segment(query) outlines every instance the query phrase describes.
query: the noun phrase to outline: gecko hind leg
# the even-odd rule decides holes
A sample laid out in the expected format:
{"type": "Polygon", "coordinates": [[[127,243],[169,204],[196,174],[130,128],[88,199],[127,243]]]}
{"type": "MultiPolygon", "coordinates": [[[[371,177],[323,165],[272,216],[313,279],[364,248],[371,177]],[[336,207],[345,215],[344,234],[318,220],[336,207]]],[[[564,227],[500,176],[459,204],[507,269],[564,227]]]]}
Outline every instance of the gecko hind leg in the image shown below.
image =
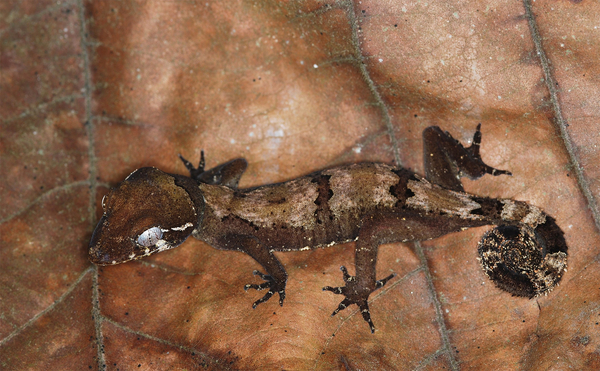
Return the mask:
{"type": "MultiPolygon", "coordinates": [[[[500,170],[492,167],[484,163],[481,157],[480,152],[480,148],[482,136],[481,130],[481,123],[479,123],[476,128],[476,132],[474,133],[472,142],[471,146],[464,149],[470,153],[473,159],[480,162],[481,169],[479,171],[483,173],[493,175],[491,176],[506,175],[512,175],[511,171],[505,170],[500,170]]],[[[468,175],[476,177],[484,174],[478,173],[480,174],[470,174],[468,175]]]]}
{"type": "Polygon", "coordinates": [[[343,287],[333,287],[329,286],[323,287],[323,291],[330,291],[336,294],[345,295],[344,299],[330,316],[335,316],[340,311],[345,309],[352,304],[356,304],[359,308],[363,318],[368,324],[372,333],[376,330],[371,319],[368,303],[368,298],[371,293],[382,287],[391,279],[396,276],[395,274],[391,274],[385,278],[375,282],[375,288],[372,290],[367,290],[357,287],[357,282],[356,277],[349,274],[345,266],[341,266],[340,269],[343,274],[343,278],[346,285],[343,287]]]}
{"type": "Polygon", "coordinates": [[[426,128],[423,133],[425,176],[431,182],[455,191],[464,191],[460,178],[465,176],[471,179],[477,179],[486,174],[496,176],[504,174],[511,175],[510,171],[496,169],[484,163],[480,155],[480,148],[482,136],[480,128],[482,124],[478,124],[477,128],[474,134],[471,146],[465,148],[460,142],[452,137],[450,133],[442,131],[439,127],[433,126],[426,128]]]}
{"type": "Polygon", "coordinates": [[[419,241],[434,238],[451,232],[460,230],[465,226],[473,225],[471,220],[453,219],[442,216],[423,215],[410,211],[403,212],[385,213],[372,214],[363,218],[355,248],[355,276],[349,275],[345,267],[341,268],[345,284],[345,287],[324,287],[323,290],[346,296],[332,315],[334,315],[354,303],[360,308],[363,318],[374,333],[374,328],[369,311],[368,300],[370,294],[383,286],[396,275],[392,274],[380,280],[377,280],[376,268],[378,248],[381,244],[403,241],[419,241]]]}

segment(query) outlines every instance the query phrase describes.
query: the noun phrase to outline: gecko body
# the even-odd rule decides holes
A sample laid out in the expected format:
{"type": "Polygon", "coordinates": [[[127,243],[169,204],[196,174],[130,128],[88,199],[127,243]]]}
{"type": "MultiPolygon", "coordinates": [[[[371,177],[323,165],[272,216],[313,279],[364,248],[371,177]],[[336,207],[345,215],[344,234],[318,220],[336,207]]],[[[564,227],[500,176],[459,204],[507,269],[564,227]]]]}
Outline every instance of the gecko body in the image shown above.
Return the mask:
{"type": "Polygon", "coordinates": [[[341,267],[345,286],[323,288],[345,297],[333,314],[353,304],[358,305],[364,319],[374,331],[368,304],[369,295],[393,278],[393,274],[378,280],[376,276],[377,249],[383,243],[429,240],[452,232],[483,225],[496,225],[483,237],[478,249],[484,271],[498,287],[517,296],[532,297],[549,292],[560,280],[567,264],[567,247],[562,231],[553,219],[537,207],[521,201],[476,196],[464,192],[459,177],[466,176],[475,179],[485,174],[498,175],[511,173],[487,166],[478,155],[481,135],[479,125],[472,144],[468,149],[437,127],[429,127],[424,132],[425,179],[409,170],[380,163],[358,163],[326,169],[289,181],[247,189],[238,189],[237,185],[247,165],[245,159],[236,159],[204,172],[203,156],[197,169],[182,157],[191,177],[166,173],[151,167],[137,169],[103,200],[104,213],[95,230],[90,243],[90,260],[97,265],[111,265],[137,259],[178,246],[191,235],[218,249],[241,251],[255,259],[267,273],[254,271],[266,282],[246,285],[246,289],[267,290],[266,294],[254,303],[254,308],[277,294],[282,306],[286,293],[287,272],[273,253],[277,251],[298,251],[355,241],[355,275],[351,276],[345,267],[341,267]]]}

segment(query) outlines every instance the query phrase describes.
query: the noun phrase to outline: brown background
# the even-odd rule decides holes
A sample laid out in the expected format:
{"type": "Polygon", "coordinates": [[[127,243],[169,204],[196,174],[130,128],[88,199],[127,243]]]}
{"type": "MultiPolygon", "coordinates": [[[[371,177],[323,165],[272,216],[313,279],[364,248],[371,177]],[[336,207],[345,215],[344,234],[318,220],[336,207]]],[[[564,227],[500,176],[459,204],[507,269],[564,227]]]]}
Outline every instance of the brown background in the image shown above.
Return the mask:
{"type": "Polygon", "coordinates": [[[292,369],[399,370],[579,370],[600,368],[599,166],[600,4],[596,1],[300,1],[80,1],[4,0],[0,8],[0,370],[292,369]],[[252,310],[250,304],[262,294],[242,291],[244,283],[261,282],[250,274],[259,265],[241,253],[218,251],[193,239],[176,249],[144,260],[113,267],[96,268],[87,261],[87,244],[100,214],[100,197],[134,169],[151,165],[169,172],[186,173],[176,154],[196,160],[204,148],[209,167],[236,157],[245,157],[251,164],[240,186],[252,186],[285,180],[336,164],[372,160],[397,163],[423,174],[421,132],[428,125],[439,125],[467,144],[480,121],[483,133],[482,155],[485,162],[515,174],[465,182],[467,191],[491,197],[509,197],[530,202],[553,215],[564,230],[569,247],[569,267],[561,285],[548,296],[531,300],[515,298],[495,288],[484,276],[476,259],[477,242],[488,228],[472,229],[420,244],[393,244],[380,248],[379,277],[395,272],[399,276],[371,297],[371,310],[377,331],[372,335],[354,306],[330,318],[341,297],[321,291],[321,286],[341,284],[340,264],[353,268],[353,246],[349,244],[316,251],[278,254],[290,276],[284,308],[272,300],[252,310]]]}

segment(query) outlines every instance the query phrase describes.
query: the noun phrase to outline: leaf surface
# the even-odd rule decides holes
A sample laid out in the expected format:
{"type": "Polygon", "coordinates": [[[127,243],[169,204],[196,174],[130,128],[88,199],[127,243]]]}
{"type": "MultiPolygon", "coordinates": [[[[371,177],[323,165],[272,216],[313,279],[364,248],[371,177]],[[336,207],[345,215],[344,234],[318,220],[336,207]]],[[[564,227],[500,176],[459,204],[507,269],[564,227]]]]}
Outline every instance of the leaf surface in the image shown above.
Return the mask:
{"type": "Polygon", "coordinates": [[[364,1],[265,1],[181,2],[87,1],[83,2],[5,1],[0,6],[0,241],[0,368],[10,370],[34,369],[294,369],[463,370],[600,369],[600,287],[598,125],[600,5],[596,2],[400,2],[364,1]],[[208,168],[236,157],[245,157],[250,165],[239,186],[248,187],[283,181],[338,164],[363,161],[395,163],[423,174],[421,133],[427,126],[438,125],[468,145],[478,123],[482,123],[482,158],[491,166],[512,171],[512,175],[463,181],[468,193],[526,201],[547,211],[564,231],[569,248],[568,273],[550,295],[529,300],[501,292],[486,278],[477,261],[477,242],[489,227],[475,228],[417,244],[392,244],[381,246],[377,266],[379,279],[393,272],[398,276],[371,296],[370,309],[377,331],[372,335],[355,306],[330,317],[341,298],[320,288],[342,284],[341,264],[353,271],[353,243],[311,251],[276,254],[290,274],[283,308],[274,299],[251,309],[262,293],[242,291],[245,284],[261,281],[250,273],[260,266],[243,253],[220,251],[192,238],[175,250],[114,267],[93,267],[87,260],[87,245],[101,212],[101,197],[137,167],[154,166],[171,173],[186,174],[177,153],[195,162],[204,149],[208,168]]]}

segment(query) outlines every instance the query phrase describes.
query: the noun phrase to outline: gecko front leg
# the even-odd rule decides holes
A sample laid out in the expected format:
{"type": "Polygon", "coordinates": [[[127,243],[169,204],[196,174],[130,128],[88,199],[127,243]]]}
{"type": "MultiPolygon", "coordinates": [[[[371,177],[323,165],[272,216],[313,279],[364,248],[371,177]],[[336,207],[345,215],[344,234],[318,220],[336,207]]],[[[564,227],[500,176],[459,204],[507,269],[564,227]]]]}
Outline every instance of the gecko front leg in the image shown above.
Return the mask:
{"type": "Polygon", "coordinates": [[[255,309],[258,305],[267,301],[276,293],[279,295],[279,303],[281,307],[285,298],[285,290],[287,279],[287,273],[282,265],[272,252],[262,245],[256,237],[241,235],[231,234],[226,237],[227,241],[225,245],[236,246],[236,250],[243,251],[255,260],[266,270],[267,274],[254,269],[253,274],[258,276],[267,282],[259,284],[246,284],[244,290],[253,289],[260,291],[268,289],[267,293],[252,304],[255,309]]]}
{"type": "Polygon", "coordinates": [[[203,183],[221,185],[236,189],[240,180],[247,167],[247,161],[243,158],[238,158],[217,166],[209,170],[205,170],[205,162],[204,151],[201,151],[201,157],[197,168],[180,154],[179,157],[190,173],[191,178],[203,183]]]}

